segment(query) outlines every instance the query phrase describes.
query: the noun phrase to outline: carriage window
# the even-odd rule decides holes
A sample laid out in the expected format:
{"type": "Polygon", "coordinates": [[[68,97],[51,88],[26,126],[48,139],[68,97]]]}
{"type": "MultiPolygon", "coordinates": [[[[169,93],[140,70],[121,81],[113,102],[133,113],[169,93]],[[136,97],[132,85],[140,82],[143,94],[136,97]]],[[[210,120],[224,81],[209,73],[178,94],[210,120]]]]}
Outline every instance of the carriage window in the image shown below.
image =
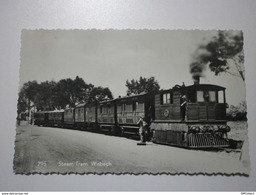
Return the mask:
{"type": "Polygon", "coordinates": [[[121,113],[122,109],[121,105],[118,105],[117,108],[117,112],[120,113],[121,113]]]}
{"type": "Polygon", "coordinates": [[[107,113],[111,113],[110,105],[108,105],[107,108],[107,113]]]}
{"type": "Polygon", "coordinates": [[[139,103],[138,106],[138,111],[144,111],[144,103],[139,103]]]}
{"type": "Polygon", "coordinates": [[[225,103],[224,100],[224,91],[219,91],[218,94],[218,99],[219,103],[225,103]]]}
{"type": "Polygon", "coordinates": [[[122,105],[122,112],[125,112],[126,108],[126,104],[124,102],[122,105]]]}
{"type": "Polygon", "coordinates": [[[161,103],[164,104],[171,104],[171,94],[169,93],[164,93],[166,94],[162,94],[162,99],[161,103]]]}
{"type": "Polygon", "coordinates": [[[187,97],[187,101],[190,103],[196,103],[196,96],[197,98],[196,91],[194,90],[189,90],[188,93],[187,97]]]}
{"type": "Polygon", "coordinates": [[[100,107],[100,113],[102,113],[103,109],[101,104],[100,107]]]}
{"type": "Polygon", "coordinates": [[[197,102],[204,102],[204,92],[202,91],[197,91],[197,102]]]}
{"type": "Polygon", "coordinates": [[[209,91],[209,101],[212,102],[216,102],[216,92],[214,91],[209,91]]]}
{"type": "Polygon", "coordinates": [[[132,110],[135,111],[138,109],[138,102],[137,101],[133,101],[132,110]]]}

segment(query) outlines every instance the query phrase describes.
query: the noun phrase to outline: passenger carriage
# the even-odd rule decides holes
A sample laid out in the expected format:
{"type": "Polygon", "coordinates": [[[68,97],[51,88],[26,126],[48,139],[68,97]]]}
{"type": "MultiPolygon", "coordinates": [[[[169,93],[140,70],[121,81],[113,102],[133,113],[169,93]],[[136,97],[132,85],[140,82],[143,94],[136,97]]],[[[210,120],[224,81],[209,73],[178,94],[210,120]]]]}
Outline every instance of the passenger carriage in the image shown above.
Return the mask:
{"type": "Polygon", "coordinates": [[[48,113],[43,111],[39,111],[41,112],[35,112],[34,115],[34,124],[38,126],[46,126],[48,123],[48,113]]]}
{"type": "Polygon", "coordinates": [[[97,120],[97,110],[96,103],[82,103],[84,104],[80,104],[75,107],[75,119],[74,117],[75,123],[75,127],[78,129],[85,130],[89,128],[89,129],[93,129],[96,128],[97,120]]]}
{"type": "Polygon", "coordinates": [[[149,126],[152,119],[153,119],[154,109],[152,105],[153,105],[153,95],[148,93],[144,93],[137,95],[133,95],[116,99],[116,105],[117,109],[116,113],[117,123],[123,132],[128,133],[138,134],[139,130],[138,122],[140,118],[145,118],[145,119],[149,126]]]}

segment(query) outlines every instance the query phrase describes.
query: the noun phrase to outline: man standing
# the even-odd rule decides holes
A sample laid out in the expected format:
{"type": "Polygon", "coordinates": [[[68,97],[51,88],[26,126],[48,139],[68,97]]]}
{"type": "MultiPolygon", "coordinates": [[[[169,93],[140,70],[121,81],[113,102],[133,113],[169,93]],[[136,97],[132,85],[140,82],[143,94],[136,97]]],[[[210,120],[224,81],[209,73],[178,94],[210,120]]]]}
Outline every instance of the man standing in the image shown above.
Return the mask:
{"type": "Polygon", "coordinates": [[[140,143],[137,143],[137,145],[146,145],[145,140],[146,127],[147,123],[145,122],[145,118],[143,117],[141,117],[137,123],[138,125],[139,123],[139,129],[140,139],[140,143]]]}
{"type": "Polygon", "coordinates": [[[185,121],[186,119],[186,108],[187,106],[186,95],[183,95],[181,98],[181,109],[182,121],[185,121]]]}

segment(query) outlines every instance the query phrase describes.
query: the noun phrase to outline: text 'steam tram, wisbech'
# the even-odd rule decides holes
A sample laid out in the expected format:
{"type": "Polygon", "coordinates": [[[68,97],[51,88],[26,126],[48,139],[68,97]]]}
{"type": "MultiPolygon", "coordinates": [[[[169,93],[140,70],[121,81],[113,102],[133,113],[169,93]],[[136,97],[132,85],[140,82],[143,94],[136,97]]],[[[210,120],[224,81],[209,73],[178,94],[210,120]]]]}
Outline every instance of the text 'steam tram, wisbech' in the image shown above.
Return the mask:
{"type": "Polygon", "coordinates": [[[187,86],[183,85],[181,86],[177,85],[168,90],[161,90],[156,93],[145,93],[98,102],[94,102],[78,105],[73,108],[69,108],[61,111],[42,111],[34,113],[34,125],[53,126],[86,130],[92,129],[103,130],[107,130],[111,133],[121,135],[131,133],[138,134],[139,130],[138,121],[143,116],[148,125],[147,136],[147,140],[151,140],[155,143],[164,144],[189,148],[222,148],[231,146],[227,138],[227,134],[231,128],[227,125],[226,114],[227,105],[225,95],[225,88],[220,86],[215,85],[194,83],[193,85],[187,86]]]}

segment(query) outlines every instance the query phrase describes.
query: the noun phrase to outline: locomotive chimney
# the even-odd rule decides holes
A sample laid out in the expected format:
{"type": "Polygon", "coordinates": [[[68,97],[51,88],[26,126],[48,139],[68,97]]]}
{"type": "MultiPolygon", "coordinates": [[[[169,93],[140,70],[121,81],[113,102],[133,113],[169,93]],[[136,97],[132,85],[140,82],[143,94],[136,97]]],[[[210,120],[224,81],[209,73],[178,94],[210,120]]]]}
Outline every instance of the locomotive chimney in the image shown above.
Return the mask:
{"type": "Polygon", "coordinates": [[[194,85],[196,85],[200,84],[200,76],[194,76],[194,85]]]}

